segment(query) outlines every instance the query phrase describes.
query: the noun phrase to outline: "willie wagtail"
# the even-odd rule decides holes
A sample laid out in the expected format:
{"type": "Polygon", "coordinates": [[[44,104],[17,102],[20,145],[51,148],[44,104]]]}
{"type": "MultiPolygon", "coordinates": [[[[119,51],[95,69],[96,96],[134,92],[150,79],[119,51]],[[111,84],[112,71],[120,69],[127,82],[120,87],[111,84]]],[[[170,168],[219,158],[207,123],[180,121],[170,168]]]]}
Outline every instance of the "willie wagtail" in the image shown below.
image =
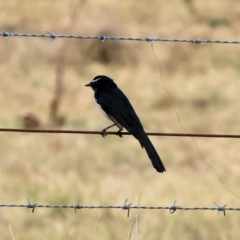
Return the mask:
{"type": "Polygon", "coordinates": [[[146,134],[140,121],[131,104],[128,99],[124,94],[117,86],[112,79],[106,76],[100,75],[94,78],[90,83],[85,85],[90,87],[94,90],[94,94],[95,102],[106,117],[111,120],[114,124],[104,129],[103,130],[103,136],[107,136],[106,130],[116,125],[119,129],[116,135],[122,136],[121,132],[124,128],[136,138],[139,142],[142,148],[146,148],[145,149],[149,157],[152,162],[153,166],[158,172],[162,172],[166,171],[164,166],[159,156],[147,135],[146,134]]]}

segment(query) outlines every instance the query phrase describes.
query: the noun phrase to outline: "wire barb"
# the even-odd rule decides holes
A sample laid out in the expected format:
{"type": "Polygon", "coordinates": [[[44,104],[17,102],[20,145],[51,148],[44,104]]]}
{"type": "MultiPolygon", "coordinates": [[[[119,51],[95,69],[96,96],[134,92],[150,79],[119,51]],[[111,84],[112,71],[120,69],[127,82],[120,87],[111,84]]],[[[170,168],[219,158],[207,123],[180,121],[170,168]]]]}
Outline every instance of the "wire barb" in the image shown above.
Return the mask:
{"type": "Polygon", "coordinates": [[[198,38],[194,39],[196,40],[193,40],[192,44],[204,44],[204,41],[202,39],[198,38]]]}
{"type": "Polygon", "coordinates": [[[153,37],[146,37],[146,41],[149,42],[150,42],[151,46],[153,46],[153,42],[155,38],[153,37]]]}
{"type": "Polygon", "coordinates": [[[226,214],[225,210],[226,212],[226,208],[224,208],[228,205],[226,203],[224,206],[220,206],[216,203],[214,201],[214,203],[217,207],[218,215],[219,213],[219,212],[223,211],[224,217],[226,214]]]}
{"type": "Polygon", "coordinates": [[[123,206],[122,207],[123,210],[128,210],[127,218],[128,217],[129,217],[130,210],[132,203],[128,204],[127,203],[127,199],[126,199],[123,206]]]}
{"type": "Polygon", "coordinates": [[[50,38],[53,40],[54,40],[58,37],[57,36],[54,32],[47,32],[50,34],[50,38]]]}
{"type": "Polygon", "coordinates": [[[169,210],[170,214],[172,214],[178,209],[182,207],[174,205],[176,204],[176,200],[175,200],[173,205],[170,207],[169,206],[169,210]]]}
{"type": "Polygon", "coordinates": [[[31,204],[28,198],[27,199],[28,203],[27,207],[28,209],[32,209],[32,214],[37,206],[37,204],[31,204]]]}
{"type": "Polygon", "coordinates": [[[3,31],[2,36],[7,38],[6,39],[7,41],[10,35],[10,33],[8,32],[4,32],[3,31]]]}
{"type": "Polygon", "coordinates": [[[106,38],[106,36],[102,35],[101,34],[100,39],[103,43],[104,42],[106,38]]]}
{"type": "Polygon", "coordinates": [[[77,209],[81,209],[83,207],[81,206],[80,205],[80,200],[78,200],[78,202],[74,209],[75,209],[75,215],[77,211],[77,209]]]}

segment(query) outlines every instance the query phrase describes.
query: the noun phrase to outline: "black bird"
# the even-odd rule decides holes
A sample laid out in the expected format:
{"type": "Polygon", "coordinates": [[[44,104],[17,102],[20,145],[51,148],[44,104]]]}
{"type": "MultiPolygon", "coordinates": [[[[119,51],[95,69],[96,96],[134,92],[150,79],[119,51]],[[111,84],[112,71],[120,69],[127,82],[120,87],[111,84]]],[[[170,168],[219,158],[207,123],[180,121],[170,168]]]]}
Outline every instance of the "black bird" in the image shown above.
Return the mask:
{"type": "Polygon", "coordinates": [[[136,138],[139,142],[142,148],[146,148],[145,149],[149,157],[152,162],[153,166],[158,172],[162,172],[166,171],[164,166],[159,156],[147,135],[146,134],[140,121],[131,104],[128,99],[124,94],[117,86],[115,82],[110,78],[103,75],[99,75],[94,78],[90,83],[85,85],[91,87],[94,91],[94,95],[95,101],[98,106],[107,118],[114,122],[114,124],[104,129],[103,130],[103,136],[106,136],[107,134],[106,130],[116,125],[119,129],[116,135],[122,136],[121,132],[124,128],[136,138]]]}

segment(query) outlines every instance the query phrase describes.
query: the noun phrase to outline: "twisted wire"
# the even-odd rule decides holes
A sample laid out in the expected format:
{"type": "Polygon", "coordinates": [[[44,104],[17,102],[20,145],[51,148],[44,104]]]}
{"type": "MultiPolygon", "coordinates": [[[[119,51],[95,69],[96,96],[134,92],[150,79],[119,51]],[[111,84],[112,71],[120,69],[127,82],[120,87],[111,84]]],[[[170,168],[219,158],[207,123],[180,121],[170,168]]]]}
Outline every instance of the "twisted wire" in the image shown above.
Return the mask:
{"type": "Polygon", "coordinates": [[[103,35],[97,36],[93,36],[73,35],[65,35],[57,34],[54,32],[48,32],[47,34],[31,33],[13,33],[4,31],[0,33],[0,36],[6,37],[7,39],[11,37],[27,37],[42,38],[46,38],[55,39],[60,38],[77,39],[90,40],[97,39],[95,40],[107,41],[111,40],[118,41],[137,41],[158,42],[177,42],[182,43],[203,44],[208,43],[223,44],[240,44],[240,40],[204,40],[199,38],[193,39],[186,39],[166,38],[145,37],[139,38],[128,37],[108,36],[103,35]]]}

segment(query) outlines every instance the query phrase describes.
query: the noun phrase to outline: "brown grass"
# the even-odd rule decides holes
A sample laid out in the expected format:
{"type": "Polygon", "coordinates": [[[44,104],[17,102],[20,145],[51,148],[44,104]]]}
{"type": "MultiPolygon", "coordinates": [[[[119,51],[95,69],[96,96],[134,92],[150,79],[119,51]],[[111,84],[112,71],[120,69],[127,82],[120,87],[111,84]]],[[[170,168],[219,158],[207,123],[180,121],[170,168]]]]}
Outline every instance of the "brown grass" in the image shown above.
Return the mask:
{"type": "MultiPolygon", "coordinates": [[[[142,192],[141,205],[171,206],[176,198],[179,206],[214,206],[213,202],[230,207],[239,207],[240,200],[234,196],[223,187],[218,177],[205,161],[216,170],[226,186],[239,195],[240,170],[238,148],[238,140],[222,139],[195,139],[204,161],[200,156],[192,140],[187,138],[151,138],[167,169],[166,173],[158,174],[152,167],[145,152],[134,138],[126,136],[121,139],[111,135],[104,139],[99,136],[0,133],[0,152],[1,156],[0,187],[1,203],[27,203],[27,197],[32,203],[47,204],[76,204],[79,198],[82,205],[101,205],[102,199],[106,205],[122,205],[127,197],[129,202],[134,202],[134,197],[142,192]]],[[[177,119],[176,113],[163,87],[158,65],[149,43],[143,42],[136,42],[84,40],[56,40],[28,38],[1,38],[0,43],[0,127],[22,127],[22,116],[26,113],[32,113],[38,117],[42,128],[54,127],[49,120],[50,105],[54,95],[57,70],[61,67],[63,78],[63,92],[57,113],[65,119],[64,129],[100,130],[110,122],[102,116],[93,103],[93,93],[83,86],[98,74],[105,74],[115,79],[120,88],[128,95],[147,131],[172,132],[184,132],[177,119]]],[[[162,37],[217,39],[239,39],[238,23],[240,16],[240,4],[234,0],[226,1],[165,1],[144,2],[128,1],[118,2],[107,0],[91,2],[82,0],[68,1],[47,1],[12,0],[0,2],[0,23],[2,31],[46,33],[48,31],[65,34],[127,36],[143,37],[147,36],[162,37]]],[[[238,46],[215,44],[196,45],[175,43],[153,43],[154,51],[161,64],[164,83],[175,104],[182,123],[188,132],[201,133],[217,133],[240,134],[239,94],[240,85],[239,76],[240,60],[237,51],[238,46]]],[[[9,224],[13,231],[15,239],[90,239],[93,235],[98,214],[98,210],[78,210],[76,215],[72,210],[36,209],[33,214],[25,209],[3,209],[0,213],[0,224],[1,239],[10,239],[9,224]]],[[[239,239],[238,212],[227,212],[226,218],[216,212],[188,212],[178,211],[172,215],[165,211],[138,210],[138,239],[239,239]]],[[[126,213],[118,210],[102,210],[95,239],[127,239],[136,213],[132,210],[128,219],[126,213]]]]}

